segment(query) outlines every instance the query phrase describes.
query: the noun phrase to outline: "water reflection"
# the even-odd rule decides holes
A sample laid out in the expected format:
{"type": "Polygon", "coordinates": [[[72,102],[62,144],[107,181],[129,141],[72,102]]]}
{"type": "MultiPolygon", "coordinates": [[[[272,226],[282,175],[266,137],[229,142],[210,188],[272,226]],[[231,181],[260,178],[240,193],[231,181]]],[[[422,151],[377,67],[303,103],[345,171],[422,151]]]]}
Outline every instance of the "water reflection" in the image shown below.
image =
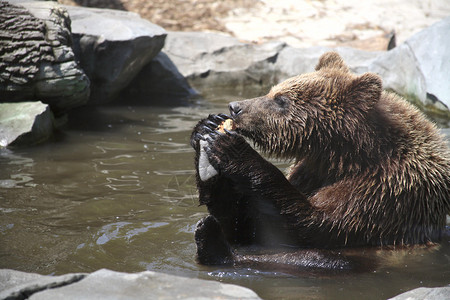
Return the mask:
{"type": "Polygon", "coordinates": [[[13,166],[21,173],[11,174],[7,174],[7,168],[4,168],[0,176],[0,188],[13,188],[34,187],[37,185],[32,182],[33,180],[32,175],[26,171],[34,166],[34,162],[33,159],[16,154],[12,151],[8,149],[0,149],[0,166],[5,165],[13,166]]]}
{"type": "Polygon", "coordinates": [[[128,222],[118,222],[116,223],[108,224],[102,227],[96,234],[96,236],[100,236],[96,240],[96,245],[101,245],[105,244],[110,241],[116,239],[125,239],[129,242],[131,242],[131,239],[139,234],[147,232],[150,228],[156,228],[168,225],[170,223],[164,222],[154,222],[156,223],[148,222],[143,222],[137,229],[135,224],[128,222]]]}

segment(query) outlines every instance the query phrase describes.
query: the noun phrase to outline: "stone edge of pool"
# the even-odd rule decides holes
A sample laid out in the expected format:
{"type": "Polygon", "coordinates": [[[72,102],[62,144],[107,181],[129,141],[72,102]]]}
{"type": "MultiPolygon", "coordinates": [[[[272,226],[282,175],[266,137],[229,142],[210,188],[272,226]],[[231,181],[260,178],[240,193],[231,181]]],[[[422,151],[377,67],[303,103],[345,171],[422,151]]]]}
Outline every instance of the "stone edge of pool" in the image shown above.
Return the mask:
{"type": "MultiPolygon", "coordinates": [[[[85,273],[73,273],[57,276],[49,276],[6,269],[0,269],[0,299],[143,299],[147,298],[160,299],[261,299],[256,293],[247,288],[232,284],[221,283],[216,281],[193,278],[189,278],[150,271],[135,273],[128,273],[118,272],[106,269],[102,269],[89,274],[85,273]]],[[[420,287],[396,296],[390,299],[398,300],[407,299],[450,299],[450,285],[446,286],[430,288],[420,287]]]]}
{"type": "Polygon", "coordinates": [[[148,299],[207,299],[211,298],[218,299],[261,299],[256,293],[247,288],[231,284],[226,284],[214,281],[183,277],[150,271],[135,273],[128,273],[118,272],[106,269],[102,269],[89,274],[83,273],[72,273],[59,276],[49,276],[6,269],[0,269],[0,299],[148,299]]]}

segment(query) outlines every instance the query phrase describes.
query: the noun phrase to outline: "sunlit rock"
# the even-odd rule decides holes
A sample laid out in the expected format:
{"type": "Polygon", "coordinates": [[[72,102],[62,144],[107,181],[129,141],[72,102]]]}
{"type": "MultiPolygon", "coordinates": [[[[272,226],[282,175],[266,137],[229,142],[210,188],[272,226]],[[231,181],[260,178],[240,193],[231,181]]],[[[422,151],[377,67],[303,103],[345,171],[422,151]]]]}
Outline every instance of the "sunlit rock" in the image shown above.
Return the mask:
{"type": "Polygon", "coordinates": [[[450,116],[447,97],[450,93],[450,85],[446,83],[450,77],[450,44],[445,38],[449,29],[450,17],[411,37],[408,41],[389,51],[367,51],[351,48],[331,48],[323,47],[295,48],[285,44],[275,42],[260,44],[244,43],[230,36],[212,33],[174,32],[169,33],[163,50],[187,79],[190,84],[206,96],[217,94],[222,95],[240,95],[244,97],[255,97],[265,93],[274,85],[290,77],[313,71],[319,57],[327,51],[337,51],[346,61],[353,72],[360,74],[367,72],[377,73],[382,77],[384,88],[401,95],[416,105],[435,120],[449,126],[450,116]]]}
{"type": "Polygon", "coordinates": [[[28,297],[43,290],[56,288],[71,284],[80,280],[87,275],[84,274],[76,273],[57,276],[45,276],[33,273],[27,273],[13,270],[1,269],[0,272],[0,299],[29,299],[28,297]]]}
{"type": "Polygon", "coordinates": [[[54,117],[48,105],[41,102],[19,102],[15,103],[0,103],[0,147],[13,146],[23,146],[37,144],[47,140],[53,134],[54,126],[54,117]]]}
{"type": "Polygon", "coordinates": [[[135,13],[116,10],[91,8],[72,6],[63,6],[68,10],[72,23],[72,31],[74,43],[74,51],[83,69],[91,81],[91,93],[89,104],[99,104],[108,102],[114,99],[121,90],[126,87],[145,65],[150,62],[163,47],[166,34],[164,29],[148,21],[141,18],[135,13]]]}
{"type": "Polygon", "coordinates": [[[0,67],[0,102],[31,100],[40,100],[49,104],[55,113],[61,114],[72,108],[85,104],[88,99],[89,91],[89,80],[77,63],[71,45],[70,20],[66,10],[60,7],[56,2],[44,1],[32,1],[10,0],[6,2],[0,2],[0,34],[1,38],[0,67]]]}
{"type": "Polygon", "coordinates": [[[426,90],[432,101],[438,100],[450,108],[450,25],[450,17],[448,17],[423,30],[409,38],[405,43],[409,47],[413,53],[417,63],[426,81],[426,90]]]}
{"type": "Polygon", "coordinates": [[[254,292],[249,289],[235,285],[192,278],[181,277],[148,271],[137,273],[123,273],[102,269],[90,274],[68,274],[61,276],[43,276],[35,274],[31,274],[10,270],[0,270],[0,299],[22,299],[21,295],[27,295],[32,300],[47,299],[149,299],[260,299],[254,292]]]}
{"type": "Polygon", "coordinates": [[[423,300],[421,299],[433,300],[450,299],[450,284],[449,286],[443,287],[427,288],[423,287],[415,289],[409,291],[396,296],[389,300],[423,300]]]}
{"type": "Polygon", "coordinates": [[[257,93],[263,93],[267,87],[273,84],[275,63],[278,53],[286,44],[279,42],[275,42],[257,45],[243,43],[229,35],[201,32],[169,32],[163,50],[169,57],[191,85],[205,95],[229,93],[234,95],[239,94],[249,95],[257,93]]]}

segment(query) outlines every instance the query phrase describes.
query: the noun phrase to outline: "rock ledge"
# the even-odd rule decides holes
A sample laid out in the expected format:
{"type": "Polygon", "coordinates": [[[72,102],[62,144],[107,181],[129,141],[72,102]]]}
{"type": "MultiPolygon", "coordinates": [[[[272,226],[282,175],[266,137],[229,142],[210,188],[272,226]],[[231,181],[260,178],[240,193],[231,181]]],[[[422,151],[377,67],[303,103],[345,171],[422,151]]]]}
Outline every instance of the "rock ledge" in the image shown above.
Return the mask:
{"type": "Polygon", "coordinates": [[[0,299],[76,299],[195,299],[260,299],[254,292],[249,289],[235,285],[205,280],[181,277],[148,271],[137,273],[123,273],[102,269],[90,274],[68,274],[60,276],[46,276],[21,272],[12,270],[0,270],[0,299]]]}

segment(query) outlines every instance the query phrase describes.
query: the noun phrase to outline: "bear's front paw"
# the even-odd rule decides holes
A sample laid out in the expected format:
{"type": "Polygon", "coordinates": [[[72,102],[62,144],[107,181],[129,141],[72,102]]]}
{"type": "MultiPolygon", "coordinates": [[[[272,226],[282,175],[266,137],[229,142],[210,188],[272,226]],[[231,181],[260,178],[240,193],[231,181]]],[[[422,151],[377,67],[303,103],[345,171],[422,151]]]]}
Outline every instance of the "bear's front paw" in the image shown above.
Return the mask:
{"type": "Polygon", "coordinates": [[[248,159],[251,152],[254,151],[242,136],[233,131],[225,130],[225,134],[215,130],[206,136],[206,142],[204,149],[211,165],[222,174],[230,174],[236,172],[241,168],[247,164],[246,160],[248,159]]]}
{"type": "Polygon", "coordinates": [[[193,131],[191,135],[191,139],[190,142],[192,147],[197,150],[199,149],[199,143],[201,140],[205,140],[206,136],[217,129],[225,120],[230,119],[230,117],[224,114],[220,114],[216,115],[212,114],[207,117],[208,118],[203,119],[195,126],[193,131]]]}

